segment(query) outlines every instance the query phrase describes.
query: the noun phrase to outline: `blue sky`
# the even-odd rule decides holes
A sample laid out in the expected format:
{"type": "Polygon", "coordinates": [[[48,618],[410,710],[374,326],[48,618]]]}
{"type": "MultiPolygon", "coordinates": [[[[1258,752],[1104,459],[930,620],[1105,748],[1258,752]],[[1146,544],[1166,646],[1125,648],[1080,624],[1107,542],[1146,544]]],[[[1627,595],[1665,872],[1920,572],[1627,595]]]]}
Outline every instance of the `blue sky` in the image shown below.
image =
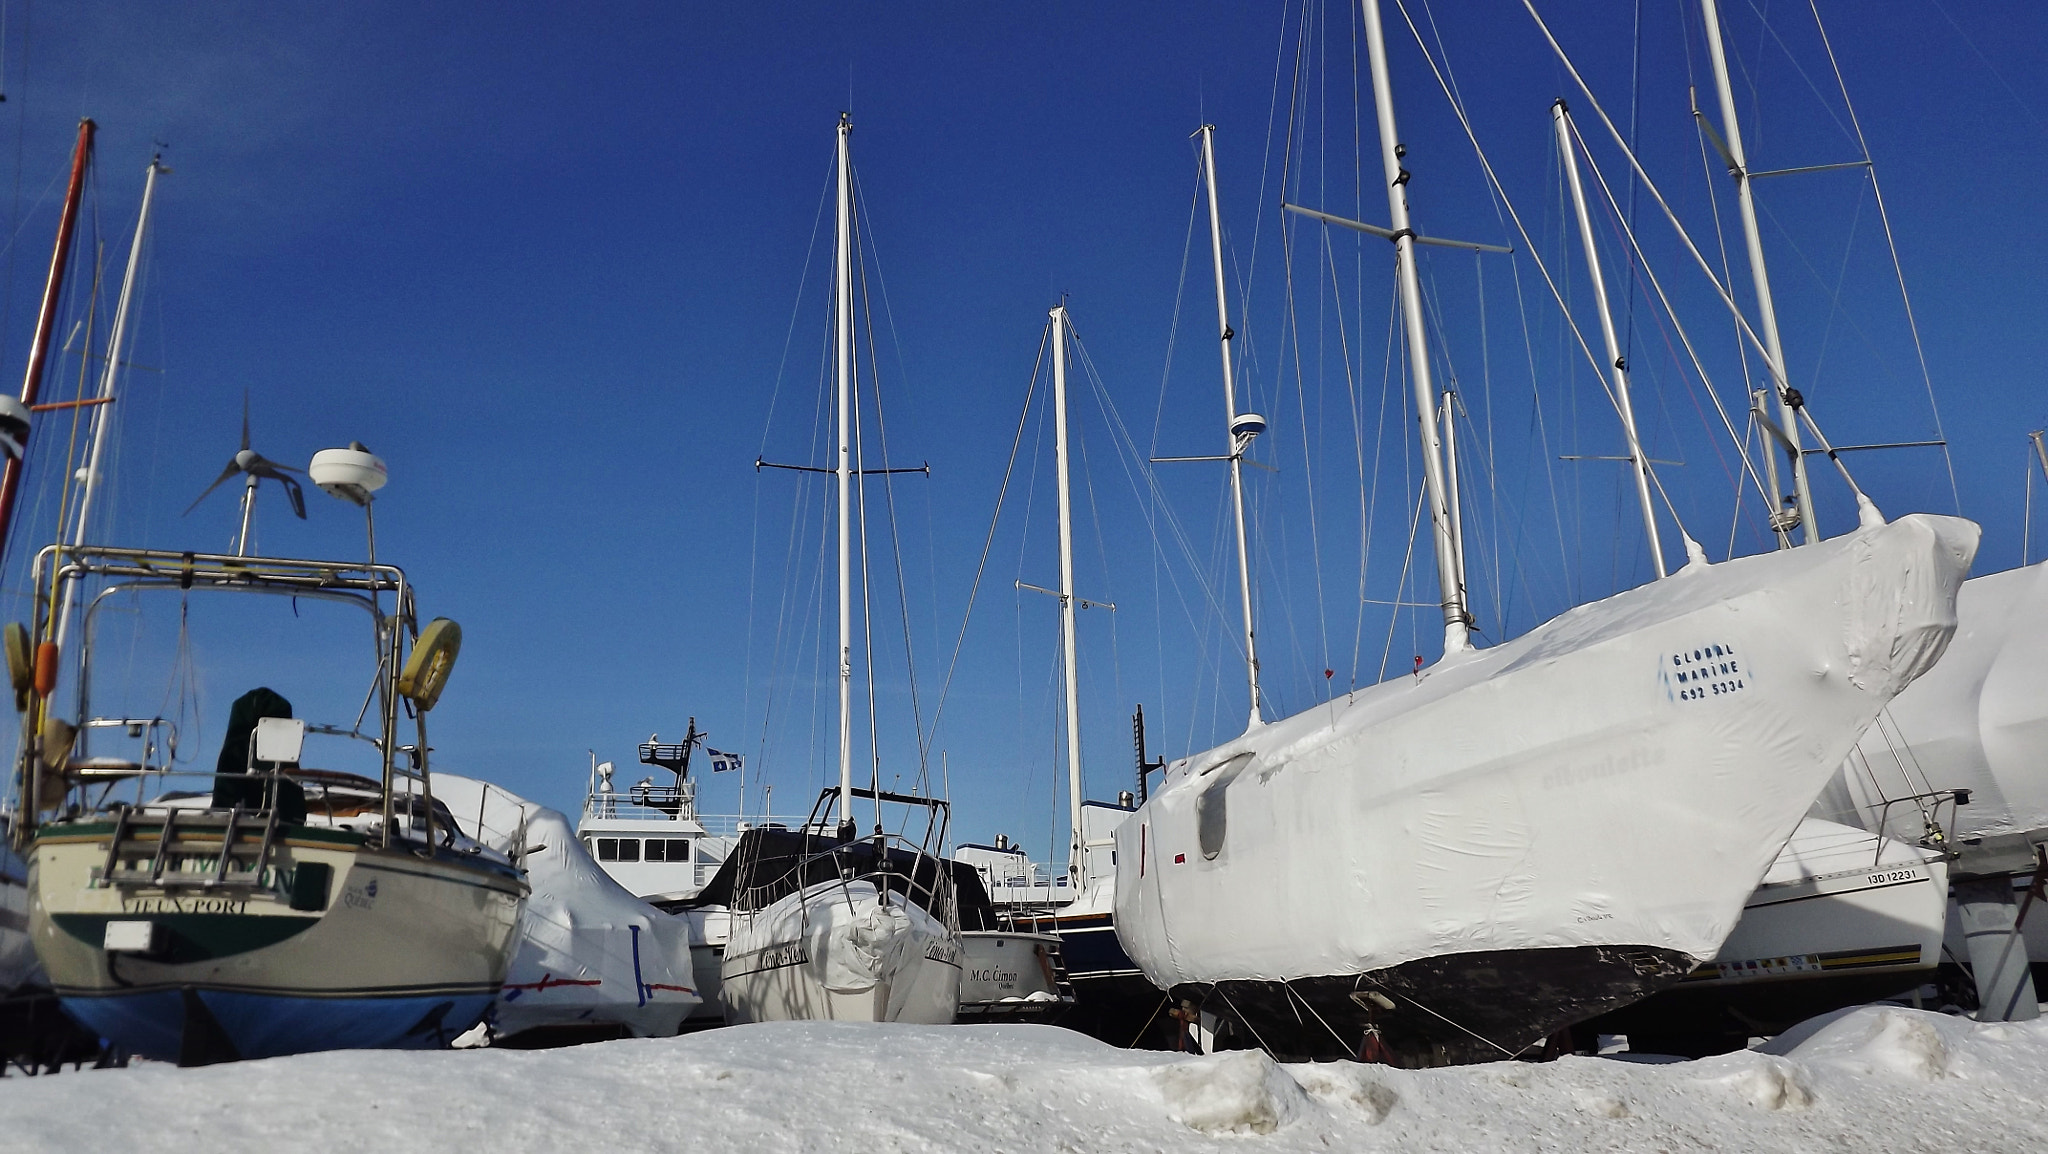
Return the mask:
{"type": "MultiPolygon", "coordinates": [[[[1221,406],[1202,228],[1183,280],[1196,173],[1188,133],[1214,122],[1244,364],[1241,403],[1273,418],[1253,481],[1264,661],[1273,712],[1290,712],[1430,651],[1428,617],[1368,603],[1431,598],[1426,551],[1403,583],[1413,436],[1386,378],[1387,250],[1282,222],[1281,197],[1383,221],[1377,179],[1358,185],[1353,115],[1375,170],[1371,108],[1353,103],[1351,6],[1194,4],[1181,6],[223,5],[8,5],[0,165],[13,164],[0,364],[22,365],[71,135],[82,114],[101,124],[83,243],[115,278],[154,141],[175,171],[164,183],[122,419],[108,537],[204,549],[230,543],[232,495],[179,517],[232,451],[245,389],[260,451],[289,463],[357,438],[388,459],[394,479],[379,505],[380,548],[420,585],[425,612],[463,621],[463,661],[433,723],[438,764],[573,810],[589,750],[624,763],[649,732],[678,735],[690,715],[776,783],[778,810],[809,794],[829,753],[829,684],[801,655],[829,625],[793,608],[814,592],[823,490],[750,466],[814,451],[826,251],[815,234],[838,111],[851,108],[865,213],[892,463],[933,466],[895,489],[911,646],[927,720],[949,664],[1050,304],[1066,293],[1090,359],[1141,455],[1216,452],[1221,406]]],[[[1979,572],[2020,561],[2027,432],[2048,423],[2043,287],[2048,20],[2028,5],[1822,4],[1889,208],[1964,511],[1987,527],[1979,572]]],[[[1476,603],[1494,639],[1650,576],[1617,467],[1556,457],[1618,452],[1619,434],[1526,252],[1507,263],[1432,256],[1429,283],[1472,421],[1476,603]]],[[[1082,617],[1090,793],[1128,784],[1130,708],[1145,702],[1157,750],[1176,755],[1231,735],[1243,714],[1223,553],[1219,470],[1166,466],[1156,499],[1135,497],[1093,395],[1075,409],[1089,447],[1080,581],[1118,611],[1082,617]],[[1154,542],[1146,510],[1181,524],[1189,547],[1154,542]]],[[[1052,584],[1048,441],[1034,415],[936,737],[964,835],[1055,840],[1052,603],[1012,583],[1052,584]]],[[[1865,177],[1852,172],[1760,184],[1792,371],[1837,443],[1933,438],[1936,428],[1865,177]]],[[[1439,11],[1441,43],[1488,154],[1590,334],[1576,235],[1562,230],[1548,104],[1568,95],[1610,180],[1627,173],[1516,2],[1439,11]]],[[[1685,89],[1704,84],[1694,7],[1661,3],[1630,7],[1541,5],[1606,105],[1634,125],[1644,162],[1705,247],[1734,222],[1725,178],[1704,172],[1685,89]]],[[[1755,167],[1855,160],[1858,152],[1805,7],[1727,6],[1755,167]]],[[[1727,438],[1711,435],[1661,324],[1638,292],[1631,335],[1646,440],[1682,515],[1715,557],[1757,550],[1754,498],[1737,513],[1727,438]]],[[[1389,29],[1418,219],[1429,233],[1511,240],[1412,37],[1389,29]]],[[[1640,195],[1635,222],[1725,398],[1741,375],[1726,317],[1640,195]]],[[[1941,454],[1912,449],[1851,462],[1886,513],[1956,508],[1941,454]]],[[[260,541],[272,553],[355,555],[356,513],[316,493],[304,524],[266,493],[260,541]]],[[[900,615],[877,618],[884,776],[916,772],[900,615]]],[[[224,638],[200,708],[214,734],[247,666],[224,638]]],[[[22,532],[47,540],[55,468],[44,466],[22,532]]],[[[1824,526],[1836,533],[1852,516],[1839,482],[1815,470],[1824,526]]],[[[876,535],[875,602],[895,614],[894,550],[876,535]]],[[[22,539],[6,568],[10,615],[25,613],[22,539]]],[[[76,389],[74,357],[53,360],[49,395],[76,389]]],[[[139,666],[128,691],[160,698],[167,677],[139,666]]],[[[735,782],[717,778],[706,808],[730,809],[735,782]]],[[[41,452],[61,451],[61,422],[44,422],[41,452]]]]}

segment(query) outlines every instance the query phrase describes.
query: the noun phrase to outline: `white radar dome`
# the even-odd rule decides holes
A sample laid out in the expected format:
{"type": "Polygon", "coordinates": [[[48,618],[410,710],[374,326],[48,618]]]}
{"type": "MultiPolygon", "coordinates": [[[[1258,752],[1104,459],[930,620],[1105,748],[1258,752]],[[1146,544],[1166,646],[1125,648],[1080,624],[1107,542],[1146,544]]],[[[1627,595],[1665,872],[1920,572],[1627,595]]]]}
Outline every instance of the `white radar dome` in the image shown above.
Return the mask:
{"type": "Polygon", "coordinates": [[[309,464],[308,475],[324,491],[359,505],[367,505],[370,495],[388,482],[388,472],[384,462],[358,442],[347,448],[324,449],[316,453],[309,464]]]}

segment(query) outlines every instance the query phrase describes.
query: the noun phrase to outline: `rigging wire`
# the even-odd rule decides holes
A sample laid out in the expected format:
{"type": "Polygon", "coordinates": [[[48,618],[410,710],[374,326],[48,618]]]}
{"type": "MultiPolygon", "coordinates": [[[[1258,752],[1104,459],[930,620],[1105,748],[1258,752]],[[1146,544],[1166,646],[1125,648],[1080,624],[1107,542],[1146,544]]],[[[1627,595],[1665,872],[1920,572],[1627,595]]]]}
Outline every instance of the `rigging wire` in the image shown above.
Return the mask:
{"type": "MultiPolygon", "coordinates": [[[[825,205],[830,196],[834,177],[830,174],[822,186],[778,365],[773,381],[757,457],[765,458],[769,434],[787,369],[810,272],[814,264],[825,205]]],[[[758,469],[754,489],[754,515],[750,541],[747,622],[755,621],[759,573],[762,482],[758,469]]],[[[761,764],[758,772],[765,776],[771,763],[768,754],[768,735],[775,711],[775,681],[770,679],[757,752],[761,764]]],[[[743,662],[742,717],[750,714],[753,689],[754,631],[750,625],[743,662]]],[[[782,605],[778,607],[775,645],[771,648],[770,669],[779,661],[782,633],[788,605],[790,585],[784,580],[782,605]]],[[[803,519],[793,510],[784,573],[792,572],[799,527],[803,519]]],[[[800,480],[793,498],[800,511],[805,486],[800,480]]],[[[811,426],[814,439],[817,425],[814,418],[811,426]]],[[[836,157],[828,173],[836,171],[836,157]]]]}
{"type": "Polygon", "coordinates": [[[1818,9],[1817,0],[1809,0],[1815,23],[1839,88],[1858,146],[1862,154],[1899,289],[1907,323],[1927,396],[1957,512],[1961,512],[1960,493],[1951,452],[1936,398],[1924,345],[1906,281],[1894,231],[1877,176],[1876,166],[1842,74],[1841,69],[1818,9]]]}

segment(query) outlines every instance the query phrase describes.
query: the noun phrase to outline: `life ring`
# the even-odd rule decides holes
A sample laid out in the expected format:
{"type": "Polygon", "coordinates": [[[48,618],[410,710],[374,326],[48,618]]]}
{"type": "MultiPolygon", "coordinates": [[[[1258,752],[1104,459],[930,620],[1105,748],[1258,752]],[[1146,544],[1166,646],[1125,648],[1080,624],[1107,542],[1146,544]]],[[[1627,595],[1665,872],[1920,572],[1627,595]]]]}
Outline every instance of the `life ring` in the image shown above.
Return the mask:
{"type": "Polygon", "coordinates": [[[461,646],[461,628],[457,622],[446,618],[435,618],[420,632],[399,678],[398,691],[424,712],[433,709],[445,687],[461,646]]]}

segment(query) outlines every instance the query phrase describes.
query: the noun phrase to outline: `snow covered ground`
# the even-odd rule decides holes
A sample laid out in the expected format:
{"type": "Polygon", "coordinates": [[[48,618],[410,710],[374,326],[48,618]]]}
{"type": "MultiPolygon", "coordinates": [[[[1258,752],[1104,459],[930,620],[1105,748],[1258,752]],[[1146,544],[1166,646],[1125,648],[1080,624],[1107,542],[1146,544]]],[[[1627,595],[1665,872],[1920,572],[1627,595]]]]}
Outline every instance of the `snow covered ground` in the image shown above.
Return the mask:
{"type": "Polygon", "coordinates": [[[556,1051],[344,1052],[185,1070],[160,1065],[0,1081],[0,1149],[202,1151],[413,1149],[872,1152],[1479,1150],[2048,1151],[2048,1022],[1995,1026],[1905,1009],[1864,1008],[1798,1029],[1764,1051],[1661,1064],[1603,1057],[1410,1072],[1357,1064],[1281,1066],[1254,1052],[1199,1058],[1113,1049],[1062,1029],[1031,1026],[927,1027],[813,1023],[756,1025],[668,1039],[619,1041],[556,1051]]]}

